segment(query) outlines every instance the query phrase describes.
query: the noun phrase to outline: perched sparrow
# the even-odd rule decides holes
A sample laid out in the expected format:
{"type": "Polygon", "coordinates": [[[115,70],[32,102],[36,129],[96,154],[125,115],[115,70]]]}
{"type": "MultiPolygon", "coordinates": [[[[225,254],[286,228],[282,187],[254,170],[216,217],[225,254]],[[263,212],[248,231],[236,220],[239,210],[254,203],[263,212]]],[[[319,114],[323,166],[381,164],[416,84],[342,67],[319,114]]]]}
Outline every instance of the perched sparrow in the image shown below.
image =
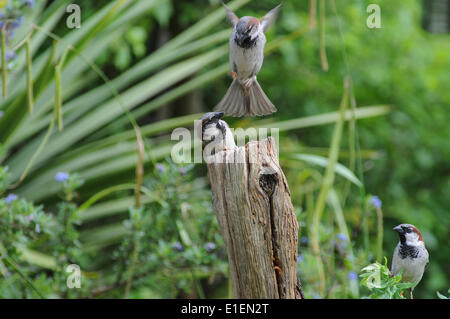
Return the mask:
{"type": "Polygon", "coordinates": [[[230,150],[236,148],[236,146],[233,135],[227,123],[221,119],[224,114],[223,112],[210,112],[203,115],[200,120],[202,121],[201,132],[198,133],[201,138],[204,151],[207,155],[212,155],[218,152],[225,150],[230,150]]]}
{"type": "MultiPolygon", "coordinates": [[[[396,247],[393,255],[391,271],[392,275],[395,275],[402,270],[403,271],[402,280],[405,282],[418,283],[421,279],[423,275],[425,267],[429,260],[429,255],[423,241],[422,236],[418,229],[414,226],[410,224],[400,224],[393,229],[399,234],[400,241],[396,247]]],[[[412,300],[413,296],[412,292],[414,288],[411,288],[410,293],[410,297],[412,300]]]]}
{"type": "Polygon", "coordinates": [[[257,81],[256,76],[260,70],[263,62],[264,54],[264,46],[266,42],[266,38],[264,34],[273,23],[278,15],[280,5],[270,11],[260,20],[254,17],[249,16],[245,16],[239,19],[224,3],[228,19],[234,27],[229,43],[230,45],[230,54],[229,59],[233,81],[226,94],[215,108],[216,111],[222,111],[229,115],[239,117],[246,115],[256,115],[260,116],[272,113],[277,110],[265,94],[257,81]]]}

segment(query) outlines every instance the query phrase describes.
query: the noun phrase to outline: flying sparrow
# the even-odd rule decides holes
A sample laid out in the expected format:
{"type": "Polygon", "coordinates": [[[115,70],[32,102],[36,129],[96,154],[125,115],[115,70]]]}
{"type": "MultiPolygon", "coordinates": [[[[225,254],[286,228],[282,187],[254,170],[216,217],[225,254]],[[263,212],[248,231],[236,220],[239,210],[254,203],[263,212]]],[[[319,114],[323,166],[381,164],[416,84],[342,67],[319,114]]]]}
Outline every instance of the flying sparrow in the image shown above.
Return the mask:
{"type": "MultiPolygon", "coordinates": [[[[403,282],[419,283],[423,275],[425,267],[429,260],[429,255],[424,243],[422,236],[418,229],[414,226],[410,224],[401,224],[393,228],[398,233],[400,240],[394,251],[391,270],[391,274],[395,275],[401,271],[403,271],[402,278],[403,282]]],[[[413,288],[410,289],[410,298],[413,299],[413,288]]]]}
{"type": "Polygon", "coordinates": [[[201,132],[198,132],[198,136],[201,137],[204,154],[209,155],[213,155],[217,152],[234,149],[236,146],[234,139],[233,134],[229,127],[227,123],[221,119],[224,114],[223,112],[208,112],[201,117],[201,132]]]}
{"type": "Polygon", "coordinates": [[[270,11],[260,20],[254,17],[246,16],[239,18],[232,12],[230,8],[223,4],[226,10],[227,17],[234,28],[229,40],[230,50],[229,60],[233,81],[226,94],[215,108],[216,111],[222,111],[226,114],[231,116],[240,117],[245,115],[258,116],[269,114],[276,111],[275,107],[264,93],[257,81],[256,76],[260,72],[264,57],[264,48],[266,41],[265,33],[276,19],[281,5],[279,5],[270,11]]]}

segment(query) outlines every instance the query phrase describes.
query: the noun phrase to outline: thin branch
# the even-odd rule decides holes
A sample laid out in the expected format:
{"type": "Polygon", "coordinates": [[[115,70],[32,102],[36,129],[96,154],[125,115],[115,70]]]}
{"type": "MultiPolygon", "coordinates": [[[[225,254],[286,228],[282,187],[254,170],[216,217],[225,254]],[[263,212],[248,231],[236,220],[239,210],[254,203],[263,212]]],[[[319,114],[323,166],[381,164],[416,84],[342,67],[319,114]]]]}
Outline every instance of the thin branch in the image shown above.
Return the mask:
{"type": "Polygon", "coordinates": [[[319,7],[319,44],[320,56],[322,68],[324,71],[328,71],[328,64],[326,52],[325,28],[325,0],[320,0],[319,7]]]}

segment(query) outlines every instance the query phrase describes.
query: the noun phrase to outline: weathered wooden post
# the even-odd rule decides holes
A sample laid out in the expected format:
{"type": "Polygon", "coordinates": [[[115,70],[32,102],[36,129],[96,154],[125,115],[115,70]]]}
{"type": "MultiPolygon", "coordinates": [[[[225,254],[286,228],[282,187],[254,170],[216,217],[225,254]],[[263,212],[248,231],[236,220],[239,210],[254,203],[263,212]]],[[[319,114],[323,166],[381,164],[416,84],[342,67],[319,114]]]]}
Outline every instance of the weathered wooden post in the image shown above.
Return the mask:
{"type": "Polygon", "coordinates": [[[297,279],[296,269],[297,261],[298,224],[291,201],[289,187],[278,160],[278,156],[274,140],[270,137],[261,141],[252,141],[243,147],[222,151],[210,156],[207,160],[207,164],[212,190],[213,205],[227,249],[234,298],[294,298],[301,299],[302,295],[300,283],[297,279]]]}

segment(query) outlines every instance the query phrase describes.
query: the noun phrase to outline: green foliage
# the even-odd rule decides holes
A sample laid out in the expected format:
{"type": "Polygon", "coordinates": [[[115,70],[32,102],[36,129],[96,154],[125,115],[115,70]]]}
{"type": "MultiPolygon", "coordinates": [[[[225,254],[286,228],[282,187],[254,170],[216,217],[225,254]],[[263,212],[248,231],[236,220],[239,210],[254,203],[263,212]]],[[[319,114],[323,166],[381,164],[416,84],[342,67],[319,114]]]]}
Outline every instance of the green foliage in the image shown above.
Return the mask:
{"type": "MultiPolygon", "coordinates": [[[[70,296],[77,296],[68,292],[66,285],[66,276],[63,265],[79,259],[80,251],[80,244],[78,240],[78,232],[75,227],[78,223],[77,206],[68,200],[58,203],[56,214],[50,214],[45,212],[42,205],[36,206],[12,193],[4,198],[0,198],[0,247],[1,259],[7,263],[0,262],[1,271],[6,280],[2,280],[0,286],[0,294],[5,298],[43,297],[70,296]],[[53,269],[54,273],[52,277],[42,274],[33,264],[34,258],[37,264],[44,264],[53,269]],[[30,249],[38,249],[41,253],[37,255],[30,254],[30,249]],[[52,257],[42,257],[42,252],[52,257]],[[39,261],[39,257],[46,259],[43,263],[39,261]],[[24,260],[31,261],[31,264],[23,263],[24,260]],[[48,258],[55,261],[49,263],[48,258]]],[[[83,183],[75,176],[71,176],[64,183],[64,192],[68,194],[75,194],[76,188],[83,183]]],[[[69,197],[73,200],[73,195],[69,197]]]]}
{"type": "Polygon", "coordinates": [[[405,299],[405,290],[414,287],[416,283],[401,283],[402,277],[401,273],[400,273],[392,277],[387,265],[387,258],[385,258],[385,263],[381,264],[377,262],[364,267],[360,276],[362,279],[361,284],[369,289],[372,293],[367,298],[376,299],[405,299]]]}
{"type": "MultiPolygon", "coordinates": [[[[31,286],[38,291],[41,296],[46,298],[65,297],[122,297],[124,287],[130,276],[130,265],[134,252],[134,247],[138,247],[136,261],[139,266],[134,272],[132,284],[138,287],[143,284],[152,288],[152,294],[146,297],[176,297],[181,292],[192,296],[205,297],[201,282],[206,278],[213,278],[226,283],[227,267],[224,243],[219,235],[217,223],[203,181],[199,180],[195,185],[187,182],[192,176],[192,166],[179,167],[170,162],[157,164],[152,179],[146,179],[144,195],[152,194],[157,200],[137,208],[130,205],[128,217],[122,220],[124,234],[120,245],[112,250],[108,249],[108,234],[99,232],[80,232],[79,208],[71,201],[76,199],[76,190],[82,183],[74,173],[62,180],[59,174],[54,182],[60,185],[65,199],[56,205],[57,210],[53,213],[45,212],[42,206],[36,206],[22,198],[9,195],[0,199],[0,237],[2,260],[14,260],[14,269],[7,263],[0,263],[2,274],[6,279],[1,281],[0,290],[2,297],[11,298],[36,297],[32,290],[26,289],[31,286]],[[67,274],[64,269],[70,264],[79,264],[83,272],[82,289],[70,289],[66,286],[67,274]],[[88,266],[100,262],[103,266],[112,265],[108,270],[100,273],[90,271],[88,266]],[[97,249],[106,249],[101,260],[92,255],[92,246],[89,250],[89,242],[95,243],[97,249]],[[52,275],[44,275],[35,265],[52,269],[52,275]],[[26,276],[28,281],[23,280],[16,269],[26,276]],[[176,287],[172,286],[174,282],[169,278],[177,278],[176,287]]],[[[142,295],[143,292],[132,290],[131,296],[142,295]]]]}
{"type": "Polygon", "coordinates": [[[118,249],[113,253],[114,261],[113,274],[121,274],[115,281],[117,286],[129,278],[129,268],[134,247],[138,247],[137,263],[140,267],[133,276],[136,280],[135,284],[146,283],[151,287],[153,296],[172,298],[177,296],[179,292],[198,297],[204,297],[203,289],[200,284],[201,279],[215,277],[223,279],[227,272],[227,266],[224,252],[225,248],[222,240],[218,233],[218,227],[209,200],[209,193],[202,187],[198,187],[202,184],[199,180],[196,186],[187,182],[191,176],[192,166],[181,167],[167,161],[167,164],[160,163],[155,167],[154,178],[144,183],[150,193],[154,195],[159,200],[139,208],[130,208],[128,219],[124,221],[124,226],[128,232],[118,249]],[[172,277],[177,278],[176,282],[168,279],[172,277]]]}

